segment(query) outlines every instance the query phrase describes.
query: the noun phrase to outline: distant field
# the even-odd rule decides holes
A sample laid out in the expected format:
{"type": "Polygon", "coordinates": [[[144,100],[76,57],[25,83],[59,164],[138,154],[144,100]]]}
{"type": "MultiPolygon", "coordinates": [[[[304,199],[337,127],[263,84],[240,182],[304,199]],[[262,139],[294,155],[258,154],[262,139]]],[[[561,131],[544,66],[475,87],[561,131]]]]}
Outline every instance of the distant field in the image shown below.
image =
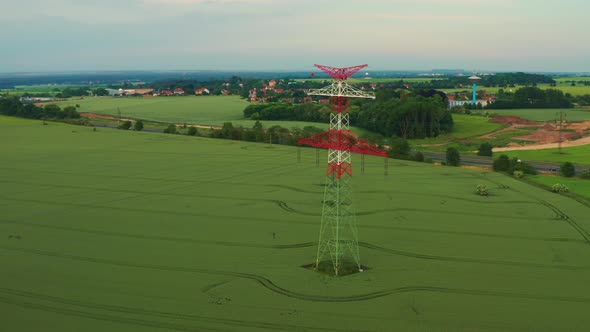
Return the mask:
{"type": "Polygon", "coordinates": [[[480,136],[504,128],[505,126],[501,124],[490,122],[490,118],[480,116],[457,114],[453,114],[454,126],[453,132],[449,134],[444,134],[434,138],[418,139],[409,140],[412,145],[435,144],[445,143],[460,139],[470,138],[480,136]]]}
{"type": "Polygon", "coordinates": [[[560,183],[564,184],[568,187],[571,192],[578,194],[590,199],[590,180],[574,178],[566,178],[559,176],[545,176],[539,175],[537,176],[530,176],[529,179],[547,186],[551,186],[555,184],[560,183]]]}
{"type": "Polygon", "coordinates": [[[523,160],[545,161],[561,163],[569,161],[575,163],[590,165],[590,145],[584,145],[586,146],[581,146],[562,148],[563,154],[559,154],[557,149],[529,150],[498,152],[495,155],[505,154],[512,157],[517,157],[523,160]]]}
{"type": "Polygon", "coordinates": [[[528,109],[492,110],[478,111],[478,113],[486,112],[492,114],[517,116],[529,120],[545,122],[548,121],[556,121],[559,117],[559,112],[563,111],[566,116],[566,121],[590,121],[590,109],[578,109],[575,108],[571,109],[528,109]]]}
{"type": "MultiPolygon", "coordinates": [[[[231,122],[236,126],[252,127],[256,121],[244,119],[243,114],[244,109],[250,103],[236,96],[186,96],[184,97],[123,98],[105,97],[87,97],[82,100],[73,100],[56,103],[62,107],[80,104],[79,111],[106,115],[118,116],[118,109],[120,109],[121,117],[127,117],[161,122],[182,124],[184,123],[217,126],[221,126],[225,122],[231,122]]],[[[261,121],[266,128],[277,125],[287,128],[313,126],[325,129],[329,128],[330,124],[294,121],[261,121]]],[[[362,135],[370,132],[359,128],[352,128],[355,132],[362,135]]]]}

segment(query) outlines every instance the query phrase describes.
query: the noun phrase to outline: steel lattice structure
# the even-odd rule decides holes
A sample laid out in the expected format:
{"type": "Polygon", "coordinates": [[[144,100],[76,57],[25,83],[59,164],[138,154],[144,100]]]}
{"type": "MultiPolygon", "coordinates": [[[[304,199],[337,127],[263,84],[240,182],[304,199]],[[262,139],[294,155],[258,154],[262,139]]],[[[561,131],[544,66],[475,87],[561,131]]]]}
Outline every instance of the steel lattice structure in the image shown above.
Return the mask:
{"type": "Polygon", "coordinates": [[[330,66],[314,65],[329,75],[335,80],[329,87],[308,91],[308,95],[330,97],[331,114],[330,119],[330,130],[298,141],[299,144],[328,149],[327,178],[323,202],[321,224],[316,262],[316,268],[325,263],[330,263],[335,275],[339,275],[343,264],[353,265],[358,271],[362,271],[358,246],[358,235],[356,223],[356,216],[354,212],[351,187],[352,171],[351,153],[369,154],[379,156],[387,156],[387,154],[368,142],[356,136],[349,128],[350,121],[349,112],[349,98],[358,98],[375,99],[375,95],[355,89],[346,82],[349,77],[368,65],[340,68],[328,67],[330,66]]]}

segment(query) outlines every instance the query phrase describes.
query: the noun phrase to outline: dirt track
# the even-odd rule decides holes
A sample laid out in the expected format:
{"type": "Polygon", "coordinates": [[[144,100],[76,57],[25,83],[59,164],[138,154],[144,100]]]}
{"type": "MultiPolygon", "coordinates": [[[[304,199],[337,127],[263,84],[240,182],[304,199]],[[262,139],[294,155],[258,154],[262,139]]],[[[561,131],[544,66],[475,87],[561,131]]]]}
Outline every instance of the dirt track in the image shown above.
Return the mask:
{"type": "MultiPolygon", "coordinates": [[[[113,120],[128,121],[136,121],[136,119],[120,118],[111,116],[95,114],[93,113],[80,113],[81,118],[82,117],[89,118],[96,118],[113,120]]],[[[187,127],[193,127],[201,129],[220,129],[223,127],[219,126],[211,126],[195,124],[186,124],[187,127]]],[[[178,127],[183,127],[186,125],[184,124],[174,124],[178,127]]]]}
{"type": "MultiPolygon", "coordinates": [[[[495,148],[492,150],[495,152],[509,151],[524,150],[532,150],[551,149],[558,148],[560,143],[545,143],[543,144],[534,144],[522,146],[495,148]]],[[[590,144],[590,136],[576,140],[570,141],[565,141],[562,143],[562,147],[569,147],[586,145],[590,144]]]]}

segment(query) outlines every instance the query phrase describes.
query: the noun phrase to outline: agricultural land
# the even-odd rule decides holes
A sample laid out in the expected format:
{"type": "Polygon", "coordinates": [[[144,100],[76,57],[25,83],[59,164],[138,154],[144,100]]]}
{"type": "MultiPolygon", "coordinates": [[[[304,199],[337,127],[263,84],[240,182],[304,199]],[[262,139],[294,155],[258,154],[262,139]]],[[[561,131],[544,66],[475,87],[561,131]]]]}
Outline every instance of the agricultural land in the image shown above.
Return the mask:
{"type": "Polygon", "coordinates": [[[496,173],[390,159],[388,176],[384,174],[383,158],[367,158],[364,174],[356,169],[353,183],[359,223],[362,261],[370,270],[341,278],[330,278],[300,266],[314,262],[325,173],[323,166],[316,166],[314,149],[301,148],[301,162],[296,161],[298,148],[195,137],[105,129],[0,117],[0,184],[0,266],[0,309],[3,329],[10,331],[344,331],[583,331],[590,323],[590,218],[590,206],[496,173]],[[488,198],[474,194],[478,183],[490,187],[488,198]]]}

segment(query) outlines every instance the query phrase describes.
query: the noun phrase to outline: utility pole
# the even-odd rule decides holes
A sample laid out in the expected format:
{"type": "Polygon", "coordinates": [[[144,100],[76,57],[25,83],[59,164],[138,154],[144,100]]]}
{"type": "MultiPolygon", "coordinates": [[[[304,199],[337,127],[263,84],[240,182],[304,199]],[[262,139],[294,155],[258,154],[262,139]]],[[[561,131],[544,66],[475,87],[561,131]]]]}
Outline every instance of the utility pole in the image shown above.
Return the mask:
{"type": "Polygon", "coordinates": [[[119,107],[117,107],[118,115],[117,127],[118,126],[120,126],[121,116],[121,112],[119,107]]]}
{"type": "Polygon", "coordinates": [[[566,119],[567,115],[562,111],[556,114],[559,116],[559,134],[558,149],[558,153],[561,154],[562,154],[562,150],[563,134],[563,130],[562,132],[564,120],[566,119]]]}

